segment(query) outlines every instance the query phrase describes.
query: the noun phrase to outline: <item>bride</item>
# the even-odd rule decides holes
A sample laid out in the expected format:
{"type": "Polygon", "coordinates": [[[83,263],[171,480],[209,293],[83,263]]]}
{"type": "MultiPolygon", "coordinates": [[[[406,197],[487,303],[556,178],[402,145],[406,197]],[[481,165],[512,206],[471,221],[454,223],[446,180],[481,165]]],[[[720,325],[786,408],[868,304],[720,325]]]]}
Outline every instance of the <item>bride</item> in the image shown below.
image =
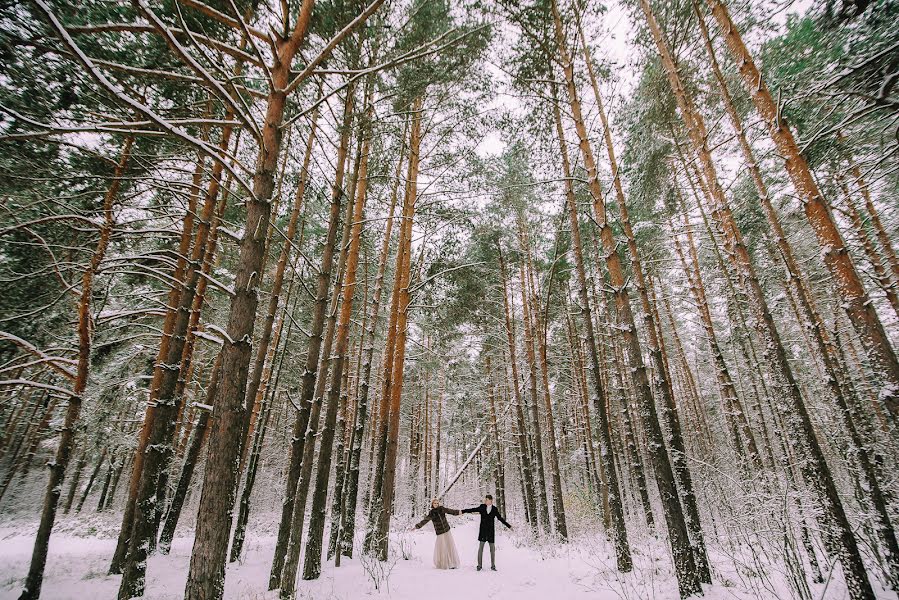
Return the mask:
{"type": "Polygon", "coordinates": [[[431,501],[431,508],[428,514],[422,521],[415,525],[415,529],[419,529],[429,521],[433,522],[435,531],[437,535],[435,545],[433,558],[435,569],[454,569],[459,567],[460,561],[447,519],[445,514],[459,515],[460,511],[442,506],[436,497],[431,501]]]}

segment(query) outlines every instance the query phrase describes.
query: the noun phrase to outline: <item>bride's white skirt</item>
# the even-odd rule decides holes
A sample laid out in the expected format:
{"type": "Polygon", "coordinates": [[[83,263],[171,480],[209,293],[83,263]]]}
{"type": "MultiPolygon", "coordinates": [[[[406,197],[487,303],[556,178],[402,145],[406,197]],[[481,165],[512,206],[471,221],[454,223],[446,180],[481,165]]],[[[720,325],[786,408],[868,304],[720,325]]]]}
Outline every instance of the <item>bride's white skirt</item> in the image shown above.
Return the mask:
{"type": "Polygon", "coordinates": [[[459,567],[460,561],[451,531],[436,536],[436,540],[433,557],[434,565],[437,569],[454,569],[459,567]]]}

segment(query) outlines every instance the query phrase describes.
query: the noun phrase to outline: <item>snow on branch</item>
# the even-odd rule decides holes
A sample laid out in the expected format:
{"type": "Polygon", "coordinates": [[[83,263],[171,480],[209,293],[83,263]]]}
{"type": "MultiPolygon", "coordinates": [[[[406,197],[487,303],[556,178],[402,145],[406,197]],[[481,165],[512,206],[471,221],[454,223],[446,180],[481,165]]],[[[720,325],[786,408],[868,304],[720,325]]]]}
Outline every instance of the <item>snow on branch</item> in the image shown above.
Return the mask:
{"type": "MultiPolygon", "coordinates": [[[[194,333],[196,338],[201,339],[212,342],[218,345],[223,345],[224,341],[222,338],[212,335],[206,331],[198,330],[194,333]]],[[[210,326],[211,329],[215,326],[210,326]]]]}
{"type": "MultiPolygon", "coordinates": [[[[228,334],[228,333],[219,327],[214,325],[210,325],[206,328],[209,330],[219,334],[222,338],[218,340],[218,343],[223,344],[226,340],[231,346],[235,345],[234,341],[228,334]]],[[[209,337],[212,338],[212,336],[209,337]]]]}
{"type": "Polygon", "coordinates": [[[179,0],[179,3],[194,9],[211,18],[236,29],[240,29],[265,42],[271,43],[270,37],[263,32],[246,24],[242,19],[235,19],[198,0],[179,0]]]}
{"type": "Polygon", "coordinates": [[[72,390],[50,384],[24,379],[13,379],[9,380],[0,380],[0,387],[19,386],[25,386],[59,393],[65,397],[69,397],[73,395],[72,390]]]}
{"type": "MultiPolygon", "coordinates": [[[[173,33],[147,4],[144,0],[135,0],[140,10],[159,32],[173,51],[208,84],[220,99],[225,102],[237,117],[250,131],[257,140],[262,141],[262,134],[258,126],[249,114],[244,112],[243,107],[237,104],[221,83],[195,59],[187,51],[176,38],[173,33]]],[[[192,32],[184,31],[192,38],[192,32]]]]}
{"type": "Polygon", "coordinates": [[[364,11],[357,16],[332,38],[321,52],[312,60],[305,67],[290,83],[285,90],[288,94],[298,87],[314,70],[321,63],[328,58],[336,46],[358,26],[363,23],[383,4],[384,0],[373,0],[364,11]]]}
{"type": "Polygon", "coordinates": [[[58,19],[45,0],[35,0],[35,4],[43,14],[59,37],[96,82],[132,109],[148,118],[164,131],[185,142],[213,160],[221,164],[226,171],[238,182],[251,197],[255,199],[255,195],[251,184],[226,160],[221,156],[216,148],[185,131],[170,124],[167,120],[145,105],[135,100],[114,84],[100,71],[91,58],[87,56],[58,19]]]}
{"type": "Polygon", "coordinates": [[[46,362],[53,370],[69,379],[74,380],[76,376],[74,371],[65,365],[70,365],[74,366],[77,364],[74,360],[61,357],[53,356],[47,354],[29,342],[9,332],[0,331],[0,339],[8,340],[26,352],[40,358],[42,362],[46,362]]]}

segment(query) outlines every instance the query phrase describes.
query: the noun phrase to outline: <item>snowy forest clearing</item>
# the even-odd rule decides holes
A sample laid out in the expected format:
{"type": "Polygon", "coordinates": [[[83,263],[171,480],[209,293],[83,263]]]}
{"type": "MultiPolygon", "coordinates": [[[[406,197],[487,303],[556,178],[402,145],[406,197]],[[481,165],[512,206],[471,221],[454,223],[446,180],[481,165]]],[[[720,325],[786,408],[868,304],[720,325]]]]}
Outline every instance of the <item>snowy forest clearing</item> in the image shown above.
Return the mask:
{"type": "Polygon", "coordinates": [[[899,593],[899,166],[899,0],[32,0],[0,3],[0,504],[2,594],[24,600],[53,596],[219,600],[233,598],[451,597],[681,599],[875,600],[899,593]],[[452,509],[462,499],[480,518],[477,538],[491,544],[500,522],[500,573],[472,573],[473,523],[452,509]]]}
{"type": "MultiPolygon", "coordinates": [[[[475,571],[478,527],[476,519],[461,517],[453,532],[462,562],[459,570],[436,570],[432,564],[433,534],[430,530],[395,533],[398,551],[409,558],[392,557],[382,568],[386,578],[378,577],[378,587],[371,574],[375,564],[346,559],[341,567],[326,566],[318,580],[298,582],[298,600],[357,600],[363,598],[399,600],[671,600],[678,598],[674,576],[665,560],[665,550],[657,540],[635,552],[635,572],[625,575],[616,572],[607,544],[577,540],[568,545],[539,548],[519,544],[516,534],[501,534],[497,541],[497,571],[475,571]]],[[[51,543],[48,570],[42,594],[46,600],[106,599],[115,597],[121,577],[106,575],[108,560],[115,548],[115,520],[108,516],[83,522],[63,521],[51,543]]],[[[228,600],[272,600],[278,597],[277,591],[266,591],[271,556],[276,541],[274,535],[251,536],[247,541],[245,559],[229,565],[224,598],[228,600]]],[[[191,539],[175,538],[169,556],[155,555],[149,558],[146,600],[175,600],[183,597],[191,539]]],[[[19,522],[15,527],[0,526],[0,600],[17,599],[30,554],[31,532],[19,522]]],[[[786,590],[766,592],[759,581],[751,582],[755,591],[750,591],[731,573],[721,572],[717,581],[728,580],[728,585],[704,586],[706,600],[777,600],[790,597],[786,590]]],[[[841,600],[847,597],[844,585],[832,582],[827,590],[819,586],[814,597],[823,600],[841,600]]],[[[893,598],[886,591],[877,598],[893,598]]]]}

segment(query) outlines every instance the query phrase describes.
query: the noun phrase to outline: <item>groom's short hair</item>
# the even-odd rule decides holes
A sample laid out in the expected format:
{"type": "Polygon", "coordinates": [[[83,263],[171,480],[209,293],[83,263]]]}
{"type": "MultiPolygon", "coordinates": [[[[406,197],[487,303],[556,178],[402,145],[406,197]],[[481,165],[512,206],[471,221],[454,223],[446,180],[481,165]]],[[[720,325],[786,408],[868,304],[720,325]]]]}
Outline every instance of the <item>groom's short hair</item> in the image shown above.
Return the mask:
{"type": "Polygon", "coordinates": [[[493,496],[490,494],[486,494],[485,498],[491,500],[493,500],[493,496]]]}

